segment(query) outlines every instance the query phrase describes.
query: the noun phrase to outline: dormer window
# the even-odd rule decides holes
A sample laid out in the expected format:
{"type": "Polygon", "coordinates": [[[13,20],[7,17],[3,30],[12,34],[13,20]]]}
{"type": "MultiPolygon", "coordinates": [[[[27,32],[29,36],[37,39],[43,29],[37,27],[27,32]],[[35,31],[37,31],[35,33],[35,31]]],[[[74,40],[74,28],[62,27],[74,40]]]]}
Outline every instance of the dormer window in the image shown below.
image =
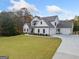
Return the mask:
{"type": "Polygon", "coordinates": [[[27,31],[28,33],[28,28],[27,31]]]}
{"type": "Polygon", "coordinates": [[[41,23],[42,25],[42,20],[41,23]]]}
{"type": "Polygon", "coordinates": [[[37,21],[33,21],[33,25],[36,25],[37,23],[37,21]]]}
{"type": "Polygon", "coordinates": [[[55,21],[55,25],[56,27],[56,23],[55,21]]]}
{"type": "Polygon", "coordinates": [[[36,23],[32,24],[35,25],[36,25],[36,23]]]}
{"type": "Polygon", "coordinates": [[[26,29],[23,30],[26,31],[26,29]]]}

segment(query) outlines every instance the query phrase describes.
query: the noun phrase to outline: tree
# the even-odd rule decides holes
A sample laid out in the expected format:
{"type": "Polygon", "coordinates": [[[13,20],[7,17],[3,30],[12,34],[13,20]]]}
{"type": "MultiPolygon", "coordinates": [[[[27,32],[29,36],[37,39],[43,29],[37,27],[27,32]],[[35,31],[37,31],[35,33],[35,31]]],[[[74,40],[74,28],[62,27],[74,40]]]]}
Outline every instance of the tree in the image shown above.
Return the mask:
{"type": "Polygon", "coordinates": [[[13,23],[14,21],[15,28],[18,34],[22,34],[23,32],[23,28],[24,20],[23,22],[22,18],[15,16],[13,18],[12,16],[13,23]]]}
{"type": "Polygon", "coordinates": [[[0,25],[1,29],[0,32],[1,30],[1,35],[8,36],[16,35],[16,32],[14,24],[7,12],[3,12],[0,17],[1,17],[0,21],[1,19],[1,25],[0,23],[1,27],[0,25]]]}
{"type": "Polygon", "coordinates": [[[14,21],[17,32],[21,34],[22,32],[23,34],[23,25],[28,22],[31,23],[32,18],[32,14],[31,16],[30,12],[27,12],[29,11],[25,8],[23,8],[13,13],[16,15],[12,17],[13,21],[14,21]]]}
{"type": "Polygon", "coordinates": [[[30,14],[26,8],[21,8],[23,9],[13,12],[1,12],[0,15],[0,34],[4,35],[8,35],[21,34],[23,33],[23,25],[27,22],[29,22],[30,23],[32,19],[32,15],[30,14]]]}
{"type": "Polygon", "coordinates": [[[79,31],[79,16],[75,16],[74,21],[74,31],[79,31]]]}
{"type": "Polygon", "coordinates": [[[23,19],[21,20],[24,20],[26,22],[31,22],[32,18],[33,18],[31,14],[27,9],[28,8],[21,8],[20,10],[15,13],[15,14],[21,18],[23,19]]]}

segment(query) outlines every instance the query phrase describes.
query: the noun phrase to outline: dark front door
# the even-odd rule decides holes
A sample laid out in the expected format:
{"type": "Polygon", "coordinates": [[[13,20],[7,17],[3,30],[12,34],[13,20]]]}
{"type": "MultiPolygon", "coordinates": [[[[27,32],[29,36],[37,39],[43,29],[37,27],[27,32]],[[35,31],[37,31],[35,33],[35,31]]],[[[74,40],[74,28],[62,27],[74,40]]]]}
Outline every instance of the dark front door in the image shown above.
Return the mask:
{"type": "Polygon", "coordinates": [[[34,29],[32,27],[31,33],[33,33],[34,29]]]}
{"type": "Polygon", "coordinates": [[[59,27],[56,31],[56,34],[60,34],[60,30],[59,27]]]}

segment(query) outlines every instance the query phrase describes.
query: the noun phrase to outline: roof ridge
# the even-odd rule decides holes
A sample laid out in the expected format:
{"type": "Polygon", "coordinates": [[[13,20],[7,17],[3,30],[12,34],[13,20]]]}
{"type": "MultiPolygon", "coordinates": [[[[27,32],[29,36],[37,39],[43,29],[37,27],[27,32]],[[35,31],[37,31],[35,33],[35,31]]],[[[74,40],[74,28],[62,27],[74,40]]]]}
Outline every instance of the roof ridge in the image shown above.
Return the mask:
{"type": "MultiPolygon", "coordinates": [[[[43,16],[45,17],[44,18],[53,17],[59,17],[56,15],[54,16],[43,16]]],[[[43,18],[44,17],[40,17],[41,18],[43,18]]]]}

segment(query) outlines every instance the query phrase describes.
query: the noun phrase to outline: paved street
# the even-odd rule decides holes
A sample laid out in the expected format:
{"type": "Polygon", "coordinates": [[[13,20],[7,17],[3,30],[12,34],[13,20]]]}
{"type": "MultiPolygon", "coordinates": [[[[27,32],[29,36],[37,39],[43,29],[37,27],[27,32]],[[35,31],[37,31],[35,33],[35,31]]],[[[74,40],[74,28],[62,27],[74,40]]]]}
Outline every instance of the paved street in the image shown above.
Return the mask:
{"type": "Polygon", "coordinates": [[[62,42],[60,46],[52,59],[79,59],[79,36],[77,35],[55,35],[51,37],[58,37],[62,39],[62,42]]]}

